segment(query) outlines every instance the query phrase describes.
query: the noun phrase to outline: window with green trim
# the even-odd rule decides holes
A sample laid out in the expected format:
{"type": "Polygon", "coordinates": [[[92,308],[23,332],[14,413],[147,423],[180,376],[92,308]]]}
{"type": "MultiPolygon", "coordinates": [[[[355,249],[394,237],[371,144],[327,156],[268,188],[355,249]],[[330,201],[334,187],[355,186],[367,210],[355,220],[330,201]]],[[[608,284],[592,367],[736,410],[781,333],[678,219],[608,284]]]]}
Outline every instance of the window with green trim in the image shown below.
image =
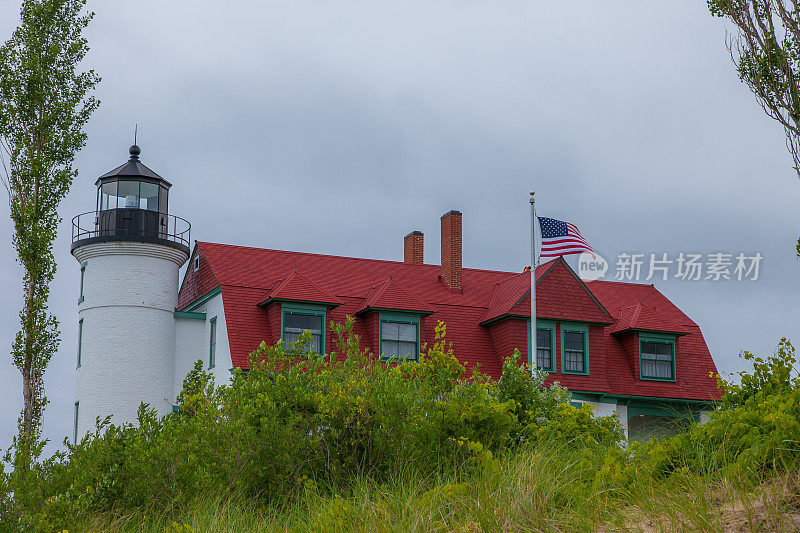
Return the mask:
{"type": "Polygon", "coordinates": [[[84,284],[85,280],[86,262],[84,262],[81,266],[80,288],[80,292],[78,302],[79,303],[83,302],[84,298],[84,284]]]}
{"type": "Polygon", "coordinates": [[[640,336],[640,375],[641,379],[663,380],[675,380],[674,338],[658,337],[640,336]]]}
{"type": "Polygon", "coordinates": [[[209,357],[209,369],[215,368],[215,357],[217,337],[217,317],[213,317],[210,321],[210,334],[209,357]]]}
{"type": "Polygon", "coordinates": [[[73,444],[77,444],[78,432],[78,427],[79,405],[79,401],[74,402],[74,415],[73,438],[73,444]]]}
{"type": "Polygon", "coordinates": [[[537,320],[536,358],[535,362],[536,368],[548,371],[555,371],[554,347],[555,333],[555,329],[553,325],[547,323],[543,324],[537,320]]]}
{"type": "Polygon", "coordinates": [[[380,314],[380,351],[384,360],[391,359],[407,359],[416,360],[419,355],[420,333],[419,329],[420,323],[419,317],[388,314],[380,314]]]}
{"type": "Polygon", "coordinates": [[[282,340],[287,344],[294,344],[304,332],[308,331],[311,336],[310,345],[298,349],[311,351],[312,353],[325,354],[325,341],[324,337],[325,329],[325,312],[324,308],[317,308],[310,306],[306,307],[284,306],[282,309],[282,340]]]}
{"type": "Polygon", "coordinates": [[[562,373],[571,374],[589,374],[588,355],[588,328],[584,326],[579,326],[567,324],[561,324],[561,333],[562,373]]]}
{"type": "Polygon", "coordinates": [[[79,320],[78,335],[77,358],[76,368],[80,368],[81,366],[82,339],[82,334],[84,321],[81,319],[79,320]]]}

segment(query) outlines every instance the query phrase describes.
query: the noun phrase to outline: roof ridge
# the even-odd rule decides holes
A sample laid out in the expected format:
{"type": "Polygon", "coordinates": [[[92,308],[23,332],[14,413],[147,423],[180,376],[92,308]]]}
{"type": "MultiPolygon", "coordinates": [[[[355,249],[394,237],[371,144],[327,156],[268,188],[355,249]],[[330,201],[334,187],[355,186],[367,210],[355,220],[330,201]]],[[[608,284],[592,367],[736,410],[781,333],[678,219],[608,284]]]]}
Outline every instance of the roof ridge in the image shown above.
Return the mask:
{"type": "MultiPolygon", "coordinates": [[[[386,263],[406,265],[416,267],[440,268],[439,264],[432,264],[408,263],[401,261],[363,257],[359,257],[330,254],[320,254],[320,253],[262,248],[251,246],[247,246],[219,243],[215,243],[204,241],[194,241],[199,245],[205,245],[222,247],[239,248],[269,252],[332,258],[365,261],[370,261],[386,263]]],[[[484,272],[500,274],[507,274],[514,276],[527,272],[514,272],[503,270],[495,270],[484,268],[462,267],[462,270],[467,270],[477,272],[484,272]]],[[[540,267],[550,262],[539,265],[540,267]]]]}

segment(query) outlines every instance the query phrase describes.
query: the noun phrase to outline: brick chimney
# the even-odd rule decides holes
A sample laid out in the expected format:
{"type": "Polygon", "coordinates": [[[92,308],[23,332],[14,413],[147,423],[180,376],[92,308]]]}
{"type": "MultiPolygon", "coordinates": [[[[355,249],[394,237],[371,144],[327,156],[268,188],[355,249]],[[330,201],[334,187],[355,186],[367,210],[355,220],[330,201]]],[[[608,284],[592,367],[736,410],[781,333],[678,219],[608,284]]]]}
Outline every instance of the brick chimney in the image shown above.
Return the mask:
{"type": "Polygon", "coordinates": [[[410,263],[423,264],[423,241],[424,237],[422,231],[415,230],[404,237],[404,263],[410,263]]]}
{"type": "Polygon", "coordinates": [[[441,217],[441,279],[453,292],[460,292],[462,289],[462,213],[452,209],[441,217]]]}

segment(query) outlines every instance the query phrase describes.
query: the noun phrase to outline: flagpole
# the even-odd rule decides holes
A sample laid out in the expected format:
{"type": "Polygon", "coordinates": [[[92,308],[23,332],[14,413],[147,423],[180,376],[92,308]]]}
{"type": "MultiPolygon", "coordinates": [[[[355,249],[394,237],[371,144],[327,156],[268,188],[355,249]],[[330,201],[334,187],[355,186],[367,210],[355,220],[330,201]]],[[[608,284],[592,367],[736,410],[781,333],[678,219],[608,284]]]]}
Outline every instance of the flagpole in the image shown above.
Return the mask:
{"type": "Polygon", "coordinates": [[[537,344],[536,313],[535,276],[536,262],[535,264],[536,246],[536,234],[535,227],[536,219],[534,205],[534,198],[535,192],[531,190],[530,195],[531,229],[531,257],[530,278],[531,309],[530,344],[529,359],[531,366],[536,366],[537,344]]]}

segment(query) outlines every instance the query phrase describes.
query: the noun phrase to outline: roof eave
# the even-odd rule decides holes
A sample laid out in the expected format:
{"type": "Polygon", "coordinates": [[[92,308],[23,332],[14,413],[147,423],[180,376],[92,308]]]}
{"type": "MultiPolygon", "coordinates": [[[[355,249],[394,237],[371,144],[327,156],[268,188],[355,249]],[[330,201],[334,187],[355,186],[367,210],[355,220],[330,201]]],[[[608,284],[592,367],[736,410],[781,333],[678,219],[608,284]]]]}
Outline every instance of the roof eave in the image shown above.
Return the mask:
{"type": "Polygon", "coordinates": [[[302,300],[286,298],[272,298],[270,297],[257,304],[258,307],[266,307],[274,303],[284,303],[282,302],[291,303],[317,305],[325,306],[329,308],[336,308],[343,304],[343,302],[328,302],[324,301],[302,300]]]}
{"type": "Polygon", "coordinates": [[[435,313],[435,310],[424,310],[408,309],[396,308],[376,307],[372,307],[368,306],[360,310],[355,313],[357,315],[363,315],[369,312],[379,312],[383,311],[388,312],[395,312],[399,313],[416,314],[422,316],[429,316],[435,313]]]}

